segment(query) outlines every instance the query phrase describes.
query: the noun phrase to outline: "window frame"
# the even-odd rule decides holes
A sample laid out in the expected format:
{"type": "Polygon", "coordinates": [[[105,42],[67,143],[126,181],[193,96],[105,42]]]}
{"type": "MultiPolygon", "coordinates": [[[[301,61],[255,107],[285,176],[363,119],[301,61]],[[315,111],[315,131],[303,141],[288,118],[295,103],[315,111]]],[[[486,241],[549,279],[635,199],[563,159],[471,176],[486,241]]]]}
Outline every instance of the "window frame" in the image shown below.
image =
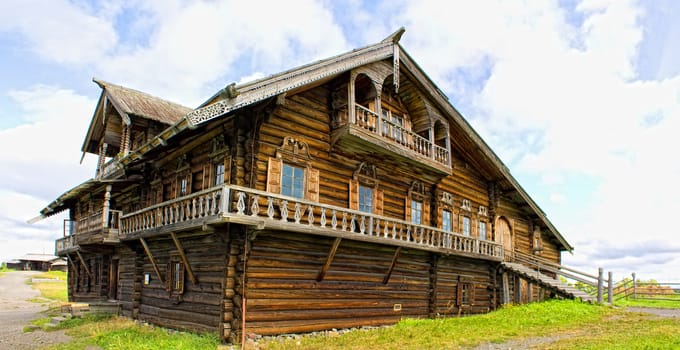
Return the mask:
{"type": "Polygon", "coordinates": [[[281,190],[280,194],[283,195],[300,199],[304,199],[306,190],[306,184],[307,174],[306,168],[284,161],[281,168],[281,190]],[[291,176],[287,178],[286,171],[287,168],[291,169],[291,176]],[[285,180],[288,178],[290,179],[290,186],[285,185],[289,182],[285,180]],[[291,188],[290,193],[286,193],[286,188],[291,188]],[[299,180],[299,185],[296,186],[297,183],[296,180],[299,180]],[[300,174],[297,174],[298,169],[300,174]]]}
{"type": "Polygon", "coordinates": [[[374,188],[372,187],[366,186],[360,183],[359,182],[358,193],[358,203],[359,205],[358,210],[362,212],[369,213],[373,213],[374,209],[373,196],[374,198],[374,188]]]}

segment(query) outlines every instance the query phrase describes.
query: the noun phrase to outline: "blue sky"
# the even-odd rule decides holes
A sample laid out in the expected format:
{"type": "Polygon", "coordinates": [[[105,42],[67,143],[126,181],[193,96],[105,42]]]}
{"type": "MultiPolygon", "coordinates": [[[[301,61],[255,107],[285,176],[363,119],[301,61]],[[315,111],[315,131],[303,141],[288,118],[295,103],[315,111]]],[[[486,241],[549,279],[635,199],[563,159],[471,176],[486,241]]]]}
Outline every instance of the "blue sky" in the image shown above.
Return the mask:
{"type": "Polygon", "coordinates": [[[80,148],[100,90],[90,79],[96,77],[194,107],[231,82],[243,82],[376,42],[403,25],[407,29],[400,43],[438,85],[498,155],[576,250],[563,256],[566,263],[591,272],[600,266],[613,271],[617,280],[634,271],[643,278],[680,279],[680,244],[676,242],[676,225],[667,221],[680,211],[680,161],[672,155],[680,146],[680,47],[679,2],[667,0],[645,2],[592,0],[578,1],[388,1],[330,0],[256,1],[122,0],[118,1],[52,0],[5,0],[0,3],[0,168],[0,261],[30,253],[53,252],[54,240],[61,235],[61,216],[28,225],[24,223],[65,190],[93,176],[96,159],[88,155],[80,165],[80,148]]]}

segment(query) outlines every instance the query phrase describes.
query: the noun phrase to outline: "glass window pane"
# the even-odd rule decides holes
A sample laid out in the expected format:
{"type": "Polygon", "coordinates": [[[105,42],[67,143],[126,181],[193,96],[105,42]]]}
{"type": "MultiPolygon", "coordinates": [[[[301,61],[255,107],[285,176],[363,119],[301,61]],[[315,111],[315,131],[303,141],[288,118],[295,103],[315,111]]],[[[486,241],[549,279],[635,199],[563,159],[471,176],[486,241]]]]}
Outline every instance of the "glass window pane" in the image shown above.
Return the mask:
{"type": "Polygon", "coordinates": [[[463,234],[466,236],[470,236],[470,218],[466,216],[464,216],[463,219],[463,234]]]}
{"type": "Polygon", "coordinates": [[[443,211],[442,222],[442,229],[447,231],[451,231],[452,226],[451,225],[451,212],[446,210],[443,211]]]}
{"type": "Polygon", "coordinates": [[[422,224],[422,202],[417,201],[412,199],[411,204],[411,218],[413,223],[418,224],[422,224]]]}
{"type": "Polygon", "coordinates": [[[286,164],[283,164],[282,175],[281,194],[295,197],[299,198],[303,198],[304,182],[304,169],[286,164]]]}
{"type": "Polygon", "coordinates": [[[479,238],[483,240],[486,240],[486,223],[484,222],[480,222],[479,225],[479,238]]]}

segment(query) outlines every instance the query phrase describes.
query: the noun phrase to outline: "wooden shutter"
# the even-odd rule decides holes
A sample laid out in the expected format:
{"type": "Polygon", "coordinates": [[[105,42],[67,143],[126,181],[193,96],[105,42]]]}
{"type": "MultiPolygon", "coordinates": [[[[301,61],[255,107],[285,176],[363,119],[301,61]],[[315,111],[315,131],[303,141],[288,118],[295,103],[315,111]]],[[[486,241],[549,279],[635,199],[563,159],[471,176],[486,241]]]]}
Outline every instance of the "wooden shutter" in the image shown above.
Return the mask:
{"type": "Polygon", "coordinates": [[[351,179],[349,182],[349,208],[353,210],[358,210],[359,208],[359,184],[357,180],[351,179]]]}
{"type": "Polygon", "coordinates": [[[374,214],[379,215],[383,215],[384,199],[384,191],[381,189],[375,189],[374,192],[374,214]]]}
{"type": "Polygon", "coordinates": [[[168,262],[167,264],[166,273],[166,280],[165,278],[166,290],[167,292],[171,292],[172,290],[172,279],[173,281],[172,274],[172,262],[168,262]]]}
{"type": "Polygon", "coordinates": [[[212,179],[213,168],[210,163],[203,165],[202,189],[206,189],[213,186],[214,185],[214,181],[212,179]]]}
{"type": "MultiPolygon", "coordinates": [[[[270,157],[268,162],[267,177],[267,182],[266,191],[272,193],[281,193],[281,179],[282,167],[283,163],[281,159],[275,158],[270,157]]],[[[226,168],[225,173],[226,175],[226,168]]]]}
{"type": "Polygon", "coordinates": [[[182,294],[184,293],[184,289],[185,283],[184,284],[185,278],[185,270],[186,270],[183,262],[179,262],[181,263],[178,263],[179,267],[179,277],[178,281],[175,281],[175,283],[179,282],[180,287],[177,291],[178,294],[182,294]]]}
{"type": "Polygon", "coordinates": [[[430,218],[430,203],[428,199],[429,198],[425,198],[422,203],[422,224],[425,225],[429,226],[431,225],[430,218]]]}
{"type": "Polygon", "coordinates": [[[306,186],[306,199],[317,202],[319,201],[319,170],[313,168],[308,170],[308,174],[306,186]]]}
{"type": "Polygon", "coordinates": [[[231,176],[232,168],[231,170],[232,164],[232,158],[231,156],[227,156],[224,160],[224,184],[231,184],[231,176]]]}
{"type": "Polygon", "coordinates": [[[405,221],[410,222],[411,222],[411,200],[410,196],[407,195],[405,199],[405,221]]]}
{"type": "Polygon", "coordinates": [[[459,280],[457,284],[456,303],[457,306],[460,307],[462,305],[463,283],[459,280]]]}

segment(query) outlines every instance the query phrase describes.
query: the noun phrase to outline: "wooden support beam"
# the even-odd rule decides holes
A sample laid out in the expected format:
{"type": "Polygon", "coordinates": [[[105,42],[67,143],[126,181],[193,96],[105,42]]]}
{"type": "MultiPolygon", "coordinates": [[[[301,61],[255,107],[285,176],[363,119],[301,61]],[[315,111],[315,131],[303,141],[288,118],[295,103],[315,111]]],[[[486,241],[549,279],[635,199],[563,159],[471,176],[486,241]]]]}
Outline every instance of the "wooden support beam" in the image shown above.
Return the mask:
{"type": "Polygon", "coordinates": [[[79,251],[75,251],[78,256],[86,272],[90,277],[92,279],[94,279],[94,277],[92,273],[86,263],[84,259],[79,251]]]}
{"type": "Polygon", "coordinates": [[[396,265],[399,255],[400,255],[401,247],[397,247],[393,256],[393,258],[390,266],[383,280],[383,284],[387,284],[396,265]]]}
{"type": "Polygon", "coordinates": [[[67,260],[70,264],[76,274],[77,274],[77,268],[75,264],[69,254],[66,254],[67,260]]]}
{"type": "Polygon", "coordinates": [[[342,239],[342,238],[337,237],[339,238],[335,238],[334,242],[330,250],[326,261],[324,265],[320,271],[316,279],[319,282],[323,280],[331,264],[338,247],[342,239]]]}
{"type": "Polygon", "coordinates": [[[194,285],[198,283],[198,282],[194,274],[190,264],[178,239],[175,233],[171,231],[170,235],[176,247],[189,276],[190,279],[194,285]]]}
{"type": "Polygon", "coordinates": [[[514,281],[514,301],[517,305],[522,303],[522,280],[519,276],[515,276],[514,281]]]}
{"type": "Polygon", "coordinates": [[[151,263],[158,278],[162,285],[166,284],[165,283],[163,279],[159,269],[153,256],[146,242],[143,237],[142,239],[140,236],[140,241],[143,247],[145,252],[151,263]]]}

